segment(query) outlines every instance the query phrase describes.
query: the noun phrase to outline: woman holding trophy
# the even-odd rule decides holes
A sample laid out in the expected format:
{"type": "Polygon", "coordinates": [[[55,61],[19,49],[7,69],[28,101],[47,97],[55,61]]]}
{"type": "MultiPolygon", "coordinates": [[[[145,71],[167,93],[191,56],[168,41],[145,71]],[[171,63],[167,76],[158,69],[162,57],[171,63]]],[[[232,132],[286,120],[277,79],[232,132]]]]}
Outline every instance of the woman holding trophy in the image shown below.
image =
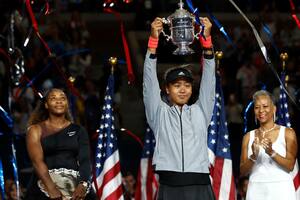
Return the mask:
{"type": "Polygon", "coordinates": [[[194,79],[190,70],[182,66],[171,68],[166,71],[164,76],[165,86],[164,90],[168,96],[168,102],[163,101],[160,94],[160,89],[156,69],[157,63],[156,50],[158,43],[159,36],[163,29],[163,19],[158,17],[151,23],[151,34],[149,38],[148,47],[144,64],[143,85],[143,94],[147,120],[154,133],[156,141],[156,145],[153,158],[154,169],[159,176],[159,189],[158,200],[171,200],[175,199],[186,200],[211,200],[215,199],[209,176],[209,165],[207,141],[207,130],[212,116],[215,97],[215,62],[210,33],[212,25],[208,18],[199,18],[204,27],[203,35],[200,39],[203,49],[203,71],[198,100],[193,105],[187,105],[191,97],[194,79]]]}
{"type": "Polygon", "coordinates": [[[28,124],[29,126],[26,140],[28,152],[33,165],[34,171],[32,178],[30,182],[27,194],[25,199],[29,200],[58,199],[64,200],[69,199],[75,200],[92,199],[89,192],[91,172],[89,140],[86,132],[83,127],[73,123],[70,115],[67,96],[61,89],[53,89],[49,91],[35,109],[30,118],[28,124]]]}

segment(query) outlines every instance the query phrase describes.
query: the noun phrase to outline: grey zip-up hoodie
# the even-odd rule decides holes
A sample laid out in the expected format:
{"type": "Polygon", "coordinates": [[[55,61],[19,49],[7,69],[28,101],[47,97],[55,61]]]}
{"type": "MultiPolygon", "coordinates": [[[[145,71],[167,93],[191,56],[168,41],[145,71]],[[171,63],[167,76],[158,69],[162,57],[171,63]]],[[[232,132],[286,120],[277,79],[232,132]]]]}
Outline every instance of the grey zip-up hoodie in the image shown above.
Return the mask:
{"type": "Polygon", "coordinates": [[[156,144],[153,159],[153,165],[156,165],[155,170],[161,170],[181,172],[209,173],[209,166],[207,140],[207,131],[212,115],[215,97],[215,59],[203,59],[203,70],[198,100],[193,105],[184,105],[181,112],[179,107],[175,105],[171,106],[166,103],[161,99],[156,67],[157,63],[157,58],[150,58],[150,53],[148,50],[144,63],[143,86],[143,92],[147,121],[155,136],[156,144]]]}

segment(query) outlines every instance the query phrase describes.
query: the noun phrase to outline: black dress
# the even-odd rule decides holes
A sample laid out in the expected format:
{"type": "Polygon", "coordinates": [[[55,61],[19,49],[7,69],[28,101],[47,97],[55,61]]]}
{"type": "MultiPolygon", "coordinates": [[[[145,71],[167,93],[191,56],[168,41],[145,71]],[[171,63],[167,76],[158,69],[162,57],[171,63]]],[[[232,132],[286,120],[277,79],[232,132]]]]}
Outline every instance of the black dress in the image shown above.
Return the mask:
{"type": "MultiPolygon", "coordinates": [[[[48,167],[49,170],[65,170],[79,173],[78,182],[83,181],[87,181],[91,180],[91,171],[90,152],[89,141],[88,136],[84,128],[80,126],[75,124],[71,124],[65,128],[55,133],[51,134],[47,134],[48,131],[43,121],[40,125],[42,129],[42,134],[41,143],[43,150],[44,157],[44,161],[48,167]]],[[[28,200],[40,200],[49,199],[41,190],[37,184],[39,179],[35,173],[33,173],[31,180],[29,184],[25,199],[28,200]]],[[[95,195],[91,189],[85,200],[96,199],[95,195]]]]}

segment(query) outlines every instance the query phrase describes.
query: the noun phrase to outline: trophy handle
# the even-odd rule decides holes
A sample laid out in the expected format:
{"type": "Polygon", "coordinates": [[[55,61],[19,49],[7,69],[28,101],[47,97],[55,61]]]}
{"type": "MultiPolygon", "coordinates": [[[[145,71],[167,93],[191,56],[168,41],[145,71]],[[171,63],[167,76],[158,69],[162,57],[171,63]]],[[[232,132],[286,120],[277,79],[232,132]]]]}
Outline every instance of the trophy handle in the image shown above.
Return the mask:
{"type": "Polygon", "coordinates": [[[203,28],[200,24],[199,29],[199,30],[194,36],[198,41],[201,36],[201,33],[203,28]]]}
{"type": "MultiPolygon", "coordinates": [[[[166,36],[166,40],[168,41],[172,39],[171,36],[167,35],[164,31],[163,29],[162,32],[162,33],[165,38],[166,36]]],[[[170,21],[168,19],[162,18],[163,22],[163,24],[170,25],[170,21]]]]}
{"type": "Polygon", "coordinates": [[[201,32],[200,30],[199,32],[197,32],[194,36],[198,41],[201,33],[201,32]]]}

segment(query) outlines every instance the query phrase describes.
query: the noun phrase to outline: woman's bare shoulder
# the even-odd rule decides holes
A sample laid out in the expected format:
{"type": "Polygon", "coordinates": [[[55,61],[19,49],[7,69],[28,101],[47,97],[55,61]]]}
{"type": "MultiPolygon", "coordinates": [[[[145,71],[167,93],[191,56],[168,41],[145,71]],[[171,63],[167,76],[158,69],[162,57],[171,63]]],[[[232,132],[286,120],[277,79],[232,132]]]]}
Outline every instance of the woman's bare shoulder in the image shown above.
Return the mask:
{"type": "Polygon", "coordinates": [[[287,138],[296,138],[296,134],[293,128],[290,128],[286,127],[285,132],[286,139],[287,138]]]}
{"type": "Polygon", "coordinates": [[[41,123],[36,124],[30,125],[27,129],[27,137],[39,137],[41,136],[42,130],[41,123]]]}

